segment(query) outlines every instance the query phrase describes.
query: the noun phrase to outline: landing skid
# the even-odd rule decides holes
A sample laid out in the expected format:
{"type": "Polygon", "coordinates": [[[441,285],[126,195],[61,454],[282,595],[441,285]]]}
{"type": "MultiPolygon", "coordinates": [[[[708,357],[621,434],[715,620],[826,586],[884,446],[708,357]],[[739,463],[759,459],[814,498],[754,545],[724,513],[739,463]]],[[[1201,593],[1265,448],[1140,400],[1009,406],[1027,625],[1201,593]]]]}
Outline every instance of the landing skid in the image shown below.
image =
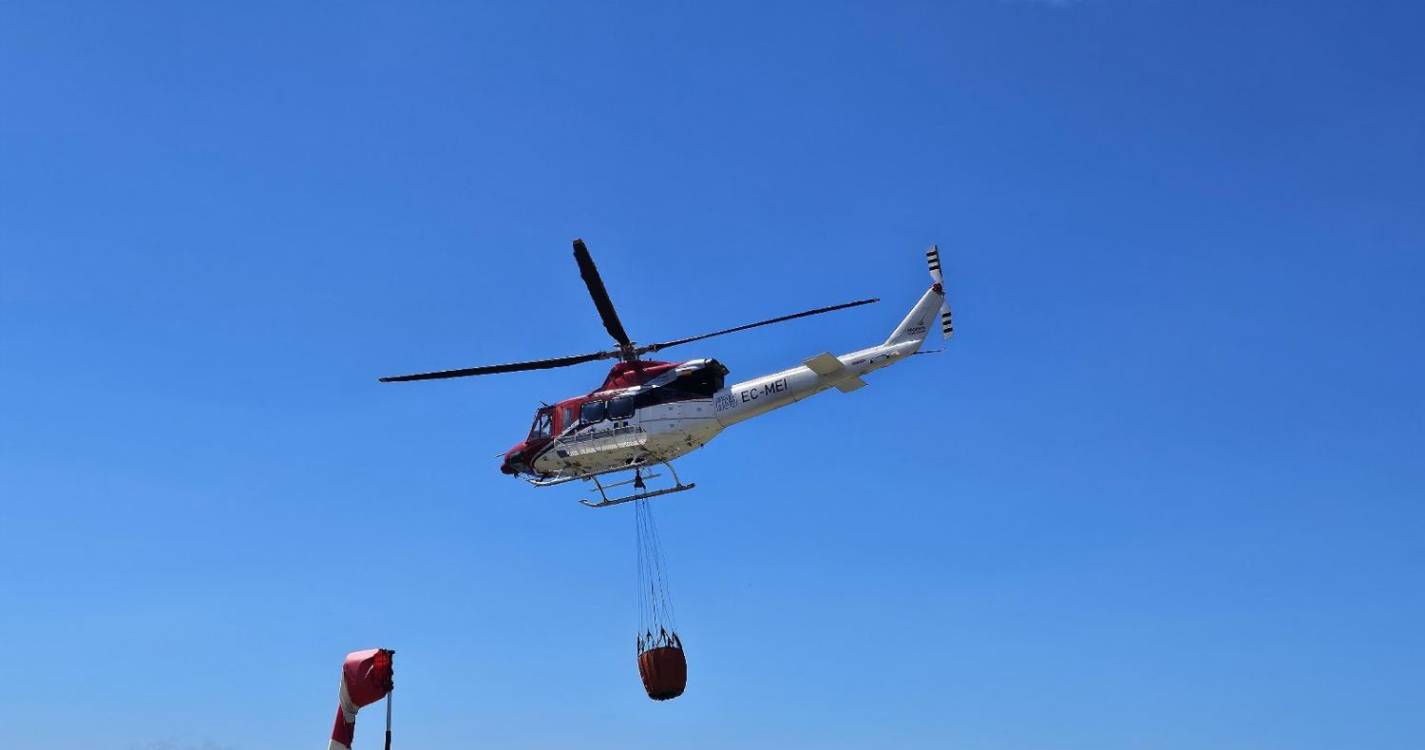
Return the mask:
{"type": "Polygon", "coordinates": [[[674,479],[674,486],[657,490],[647,491],[642,480],[646,478],[655,478],[662,475],[651,474],[646,477],[641,474],[639,469],[635,469],[635,478],[605,485],[599,481],[597,476],[587,477],[594,483],[602,499],[597,502],[582,498],[579,502],[587,507],[600,508],[686,491],[695,488],[695,483],[683,484],[671,464],[667,462],[662,462],[674,479]],[[609,498],[607,490],[632,483],[635,488],[644,491],[623,497],[609,498]]]}
{"type": "MultiPolygon", "coordinates": [[[[554,475],[543,478],[529,478],[525,480],[534,487],[545,487],[558,485],[578,480],[587,480],[593,477],[630,470],[643,468],[654,462],[643,458],[627,465],[590,473],[576,473],[569,475],[554,475]]],[[[621,482],[613,485],[607,485],[608,487],[617,486],[629,482],[621,482]]]]}

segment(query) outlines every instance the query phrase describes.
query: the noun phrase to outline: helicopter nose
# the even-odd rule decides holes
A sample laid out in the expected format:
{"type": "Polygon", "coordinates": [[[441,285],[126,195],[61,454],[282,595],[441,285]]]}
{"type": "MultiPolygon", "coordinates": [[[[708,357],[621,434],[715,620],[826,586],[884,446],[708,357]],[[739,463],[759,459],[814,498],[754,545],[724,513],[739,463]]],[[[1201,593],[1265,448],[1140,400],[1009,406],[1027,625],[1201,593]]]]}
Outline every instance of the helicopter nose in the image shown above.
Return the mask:
{"type": "Polygon", "coordinates": [[[505,455],[500,469],[502,473],[510,475],[515,475],[527,470],[524,459],[524,452],[525,444],[521,443],[508,451],[505,455]]]}

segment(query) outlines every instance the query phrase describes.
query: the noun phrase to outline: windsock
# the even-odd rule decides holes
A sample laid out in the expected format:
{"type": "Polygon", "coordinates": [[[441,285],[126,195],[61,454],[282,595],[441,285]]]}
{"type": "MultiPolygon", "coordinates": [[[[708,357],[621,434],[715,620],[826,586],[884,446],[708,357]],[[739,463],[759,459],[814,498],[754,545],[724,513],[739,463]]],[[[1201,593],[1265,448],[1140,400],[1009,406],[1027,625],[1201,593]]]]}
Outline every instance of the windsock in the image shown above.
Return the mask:
{"type": "MultiPolygon", "coordinates": [[[[392,649],[371,649],[349,653],[343,665],[339,696],[340,701],[328,750],[350,750],[354,734],[356,717],[360,708],[373,703],[388,695],[393,687],[392,649]]],[[[387,743],[389,748],[389,715],[388,711],[387,743]]]]}

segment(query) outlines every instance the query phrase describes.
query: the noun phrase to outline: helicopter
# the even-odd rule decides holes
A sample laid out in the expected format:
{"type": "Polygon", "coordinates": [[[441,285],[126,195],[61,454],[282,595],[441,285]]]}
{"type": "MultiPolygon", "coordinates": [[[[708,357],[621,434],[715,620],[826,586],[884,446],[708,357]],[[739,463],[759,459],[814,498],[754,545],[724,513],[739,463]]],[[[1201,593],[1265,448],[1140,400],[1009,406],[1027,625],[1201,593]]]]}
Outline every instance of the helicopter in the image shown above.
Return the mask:
{"type": "Polygon", "coordinates": [[[528,436],[502,455],[501,473],[521,478],[538,488],[581,480],[593,483],[601,500],[579,500],[588,507],[601,508],[693,489],[696,484],[683,482],[670,462],[707,444],[725,428],[833,388],[848,394],[866,385],[863,376],[919,353],[939,313],[942,334],[947,341],[953,334],[952,314],[945,295],[938,249],[934,244],[925,252],[932,284],[884,342],[838,356],[826,352],[807,358],[798,366],[728,385],[724,382],[729,369],[711,357],[675,362],[644,359],[643,355],[704,339],[879,302],[873,298],[818,308],[694,336],[641,345],[629,339],[584,240],[573,240],[573,252],[580,274],[615,348],[571,356],[378,378],[380,382],[403,382],[454,378],[564,367],[600,360],[617,359],[599,387],[589,393],[538,407],[528,436]],[[662,465],[670,473],[673,485],[649,491],[645,481],[662,475],[644,472],[662,465]],[[610,498],[608,490],[632,484],[634,493],[610,498]],[[599,478],[632,470],[632,478],[606,483],[599,478]]]}

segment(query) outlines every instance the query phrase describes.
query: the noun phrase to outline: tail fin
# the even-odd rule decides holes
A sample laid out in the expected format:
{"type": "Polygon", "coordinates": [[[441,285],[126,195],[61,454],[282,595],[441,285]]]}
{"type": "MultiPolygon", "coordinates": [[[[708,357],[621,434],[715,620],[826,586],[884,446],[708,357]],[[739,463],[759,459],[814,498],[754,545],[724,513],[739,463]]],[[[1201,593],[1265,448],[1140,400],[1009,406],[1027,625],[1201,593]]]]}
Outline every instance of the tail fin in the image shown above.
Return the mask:
{"type": "Polygon", "coordinates": [[[926,254],[929,270],[933,283],[930,287],[886,341],[885,346],[913,342],[923,342],[935,321],[936,315],[940,312],[942,333],[948,339],[954,331],[949,308],[944,294],[938,249],[933,244],[926,254]]]}
{"type": "MultiPolygon", "coordinates": [[[[943,278],[937,244],[932,244],[926,254],[929,270],[933,283],[933,287],[944,293],[943,278]]],[[[941,325],[943,337],[948,340],[953,336],[953,322],[951,309],[947,299],[943,304],[941,310],[941,325]]]]}

